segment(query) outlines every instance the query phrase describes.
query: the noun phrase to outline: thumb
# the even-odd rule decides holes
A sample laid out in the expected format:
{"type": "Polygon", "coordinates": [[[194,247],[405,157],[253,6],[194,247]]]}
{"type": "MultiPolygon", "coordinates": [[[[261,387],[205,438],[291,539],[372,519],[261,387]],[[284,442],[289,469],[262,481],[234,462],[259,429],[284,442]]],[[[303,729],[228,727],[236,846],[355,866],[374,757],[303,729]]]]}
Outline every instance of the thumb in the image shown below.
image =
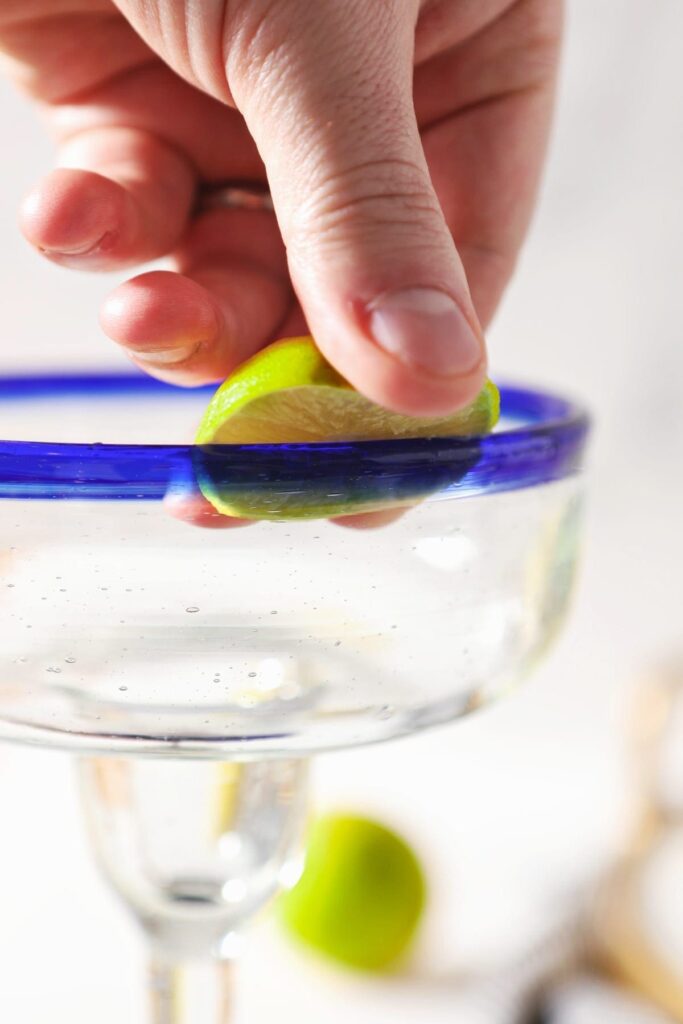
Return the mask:
{"type": "Polygon", "coordinates": [[[287,248],[291,277],[311,330],[324,353],[347,379],[372,399],[402,412],[425,415],[448,413],[473,399],[482,385],[486,367],[485,346],[458,255],[432,186],[417,126],[412,99],[413,50],[417,5],[401,0],[317,0],[280,0],[275,4],[260,2],[238,5],[239,15],[228,25],[227,75],[230,88],[265,161],[277,217],[287,248]]]}

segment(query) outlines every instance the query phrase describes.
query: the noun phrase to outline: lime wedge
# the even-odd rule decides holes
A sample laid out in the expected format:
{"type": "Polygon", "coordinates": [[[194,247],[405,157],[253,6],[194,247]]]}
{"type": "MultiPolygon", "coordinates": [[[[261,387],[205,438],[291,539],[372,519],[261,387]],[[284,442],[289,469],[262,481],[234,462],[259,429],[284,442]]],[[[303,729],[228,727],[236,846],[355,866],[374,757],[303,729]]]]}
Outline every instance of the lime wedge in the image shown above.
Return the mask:
{"type": "Polygon", "coordinates": [[[424,908],[426,891],[424,873],[414,852],[400,836],[380,823],[356,816],[327,815],[314,821],[308,838],[304,873],[294,888],[280,897],[279,906],[283,922],[290,933],[307,945],[342,964],[365,970],[378,971],[392,968],[405,956],[412,942],[424,908]]]}
{"type": "MultiPolygon", "coordinates": [[[[197,445],[234,445],[309,444],[324,442],[345,442],[453,436],[468,437],[489,433],[499,416],[498,389],[489,381],[472,404],[452,415],[440,417],[411,417],[383,409],[359,393],[324,359],[310,336],[281,340],[265,348],[237,369],[216,392],[207,408],[196,437],[197,445]]],[[[343,493],[344,488],[331,496],[312,485],[293,494],[277,494],[267,486],[246,492],[216,478],[207,468],[209,459],[196,470],[200,488],[212,505],[226,516],[259,519],[316,518],[347,515],[413,503],[420,495],[393,496],[388,501],[370,488],[343,493]]]]}
{"type": "Polygon", "coordinates": [[[489,432],[498,417],[498,392],[489,381],[472,404],[454,414],[442,417],[411,417],[386,410],[355,391],[323,357],[310,336],[280,340],[264,349],[236,370],[217,391],[207,408],[196,438],[197,444],[259,444],[378,440],[441,436],[467,436],[489,432]]]}

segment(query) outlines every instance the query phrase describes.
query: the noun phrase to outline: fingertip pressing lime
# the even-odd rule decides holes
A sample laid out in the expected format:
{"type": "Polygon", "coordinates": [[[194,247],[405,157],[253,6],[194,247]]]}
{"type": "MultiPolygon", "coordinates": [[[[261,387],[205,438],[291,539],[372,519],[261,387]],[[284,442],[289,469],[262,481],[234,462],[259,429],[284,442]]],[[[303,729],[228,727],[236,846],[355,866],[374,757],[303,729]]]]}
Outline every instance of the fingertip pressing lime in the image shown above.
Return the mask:
{"type": "Polygon", "coordinates": [[[381,971],[395,966],[406,953],[412,942],[425,905],[426,887],[423,871],[415,854],[402,838],[381,824],[361,817],[330,815],[315,820],[308,838],[305,870],[294,888],[280,897],[281,917],[288,931],[302,942],[328,957],[348,966],[369,971],[381,971]]]}
{"type": "MultiPolygon", "coordinates": [[[[239,367],[216,392],[207,408],[196,437],[197,445],[256,445],[366,441],[424,437],[471,436],[488,433],[496,423],[499,412],[499,392],[489,380],[472,404],[447,417],[412,417],[389,411],[361,395],[325,360],[310,336],[280,340],[264,349],[239,367]]],[[[394,498],[389,502],[359,485],[355,493],[329,495],[312,487],[292,494],[276,494],[268,486],[245,492],[213,479],[208,471],[198,473],[198,483],[205,497],[223,514],[240,518],[269,519],[316,518],[346,515],[414,502],[416,496],[410,493],[403,502],[394,498]]]]}

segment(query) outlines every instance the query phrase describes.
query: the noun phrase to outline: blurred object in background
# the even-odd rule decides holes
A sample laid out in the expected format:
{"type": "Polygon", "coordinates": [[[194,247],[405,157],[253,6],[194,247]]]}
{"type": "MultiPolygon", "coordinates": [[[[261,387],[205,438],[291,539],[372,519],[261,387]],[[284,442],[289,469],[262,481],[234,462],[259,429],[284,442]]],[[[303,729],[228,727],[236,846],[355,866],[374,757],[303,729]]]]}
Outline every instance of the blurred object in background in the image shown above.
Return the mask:
{"type": "Polygon", "coordinates": [[[596,953],[609,970],[678,1021],[683,1020],[683,663],[683,658],[661,667],[648,679],[635,704],[631,737],[635,748],[638,804],[634,829],[623,856],[611,874],[599,899],[596,920],[596,953]]]}
{"type": "MultiPolygon", "coordinates": [[[[585,957],[585,932],[581,927],[584,917],[582,910],[585,901],[578,898],[574,914],[539,936],[537,943],[514,962],[487,978],[474,979],[470,986],[463,984],[465,994],[470,987],[473,1013],[464,1019],[471,1024],[518,1024],[540,1024],[537,1020],[539,1008],[544,1000],[542,995],[556,978],[562,978],[580,969],[585,957]]],[[[463,1019],[459,1011],[458,1022],[463,1019]]]]}
{"type": "Polygon", "coordinates": [[[671,1019],[630,993],[596,977],[585,973],[568,979],[560,983],[542,999],[525,1024],[672,1024],[671,1019]]]}

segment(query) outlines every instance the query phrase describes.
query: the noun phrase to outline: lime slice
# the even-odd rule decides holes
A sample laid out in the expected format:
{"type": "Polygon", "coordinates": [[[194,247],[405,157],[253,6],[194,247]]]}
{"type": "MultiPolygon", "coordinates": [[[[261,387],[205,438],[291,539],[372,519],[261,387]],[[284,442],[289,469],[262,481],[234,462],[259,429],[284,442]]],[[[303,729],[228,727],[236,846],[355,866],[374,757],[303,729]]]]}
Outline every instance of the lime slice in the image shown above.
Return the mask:
{"type": "Polygon", "coordinates": [[[280,897],[281,918],[289,932],[304,943],[338,962],[360,969],[378,971],[393,967],[404,957],[412,942],[424,908],[426,891],[424,876],[416,855],[402,838],[379,823],[360,817],[329,815],[315,820],[308,837],[305,868],[302,877],[293,889],[280,897]]]}
{"type": "Polygon", "coordinates": [[[441,436],[468,436],[489,432],[498,417],[498,392],[490,381],[471,405],[449,416],[415,418],[386,410],[355,391],[323,357],[310,336],[279,341],[262,350],[236,370],[217,391],[207,408],[196,438],[197,444],[256,444],[378,440],[441,436]]]}
{"type": "MultiPolygon", "coordinates": [[[[359,393],[324,359],[310,336],[276,341],[238,368],[215,393],[206,411],[196,437],[197,445],[235,445],[305,444],[454,436],[469,437],[490,432],[498,417],[499,401],[497,388],[489,381],[471,405],[447,417],[410,417],[381,408],[359,393]]],[[[274,484],[245,491],[211,471],[209,459],[198,459],[197,474],[200,488],[212,505],[225,515],[253,519],[283,519],[340,516],[414,503],[424,494],[414,493],[388,498],[380,489],[356,484],[355,489],[321,487],[312,483],[291,493],[278,493],[274,484]]]]}

